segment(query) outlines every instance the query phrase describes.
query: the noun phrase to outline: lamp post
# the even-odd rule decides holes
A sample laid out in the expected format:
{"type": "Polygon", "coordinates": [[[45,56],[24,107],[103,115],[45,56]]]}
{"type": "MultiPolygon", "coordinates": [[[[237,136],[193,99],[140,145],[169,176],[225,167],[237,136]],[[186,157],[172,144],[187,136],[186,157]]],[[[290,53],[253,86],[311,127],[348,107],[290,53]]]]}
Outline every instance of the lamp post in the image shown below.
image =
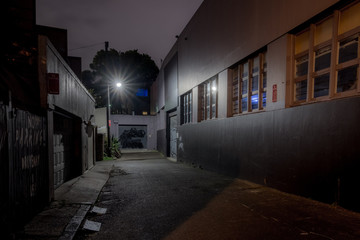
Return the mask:
{"type": "MultiPolygon", "coordinates": [[[[107,87],[107,150],[108,156],[111,156],[111,152],[110,143],[111,140],[110,135],[110,130],[111,122],[110,117],[111,109],[110,92],[110,84],[108,84],[107,87]]],[[[121,87],[121,83],[120,82],[116,82],[116,87],[119,88],[121,87]]]]}

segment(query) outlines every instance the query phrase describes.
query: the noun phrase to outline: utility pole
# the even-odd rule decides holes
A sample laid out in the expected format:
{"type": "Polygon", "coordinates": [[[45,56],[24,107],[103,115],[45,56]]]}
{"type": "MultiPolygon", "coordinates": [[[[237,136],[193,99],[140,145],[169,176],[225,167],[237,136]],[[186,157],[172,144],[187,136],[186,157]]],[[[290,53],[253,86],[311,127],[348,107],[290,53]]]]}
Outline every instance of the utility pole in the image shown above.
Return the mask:
{"type": "MultiPolygon", "coordinates": [[[[109,157],[111,156],[111,152],[110,143],[111,140],[110,135],[110,127],[111,123],[110,116],[110,99],[109,82],[107,85],[107,152],[109,157]]],[[[105,53],[106,51],[105,60],[105,64],[107,64],[107,55],[109,44],[109,43],[107,40],[105,43],[105,53]]],[[[107,78],[106,80],[108,80],[107,78]]]]}

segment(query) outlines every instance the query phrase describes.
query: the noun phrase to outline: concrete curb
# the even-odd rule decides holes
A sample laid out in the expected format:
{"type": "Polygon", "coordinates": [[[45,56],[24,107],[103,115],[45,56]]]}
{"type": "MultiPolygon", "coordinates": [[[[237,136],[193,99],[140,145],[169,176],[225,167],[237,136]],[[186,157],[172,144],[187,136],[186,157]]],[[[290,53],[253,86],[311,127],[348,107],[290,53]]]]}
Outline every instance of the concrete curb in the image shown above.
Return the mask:
{"type": "Polygon", "coordinates": [[[27,240],[38,239],[52,239],[71,240],[75,235],[90,208],[94,205],[103,187],[109,178],[110,172],[114,165],[114,161],[105,161],[103,162],[97,162],[97,164],[82,175],[67,182],[60,186],[55,192],[55,200],[50,206],[50,208],[44,210],[36,216],[24,228],[24,235],[21,239],[27,240]]]}
{"type": "Polygon", "coordinates": [[[66,227],[63,234],[62,235],[59,239],[60,240],[72,240],[81,224],[86,215],[90,208],[90,205],[81,205],[81,206],[74,217],[71,220],[66,227]]]}

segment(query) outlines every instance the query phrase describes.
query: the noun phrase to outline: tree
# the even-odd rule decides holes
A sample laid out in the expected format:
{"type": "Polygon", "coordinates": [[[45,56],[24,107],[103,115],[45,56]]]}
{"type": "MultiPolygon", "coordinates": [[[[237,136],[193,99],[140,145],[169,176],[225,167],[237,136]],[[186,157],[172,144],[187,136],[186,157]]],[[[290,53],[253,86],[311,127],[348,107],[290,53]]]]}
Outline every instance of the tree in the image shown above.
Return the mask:
{"type": "Polygon", "coordinates": [[[106,98],[104,98],[103,94],[101,94],[103,91],[103,89],[100,84],[96,84],[95,77],[93,72],[88,70],[86,70],[82,72],[82,82],[89,92],[92,95],[96,102],[96,107],[105,107],[106,105],[106,98]]]}
{"type": "Polygon", "coordinates": [[[136,50],[131,50],[124,52],[119,52],[114,49],[110,49],[109,51],[99,50],[90,65],[91,71],[87,70],[82,73],[83,84],[91,91],[96,101],[96,107],[102,107],[106,106],[107,96],[107,85],[112,85],[116,79],[120,80],[122,84],[120,91],[115,92],[111,90],[111,95],[112,113],[121,113],[130,114],[134,111],[137,114],[142,114],[143,110],[149,112],[150,106],[149,95],[145,96],[139,96],[139,89],[143,89],[147,94],[151,85],[156,79],[159,72],[159,69],[149,55],[145,54],[141,54],[136,50]]]}

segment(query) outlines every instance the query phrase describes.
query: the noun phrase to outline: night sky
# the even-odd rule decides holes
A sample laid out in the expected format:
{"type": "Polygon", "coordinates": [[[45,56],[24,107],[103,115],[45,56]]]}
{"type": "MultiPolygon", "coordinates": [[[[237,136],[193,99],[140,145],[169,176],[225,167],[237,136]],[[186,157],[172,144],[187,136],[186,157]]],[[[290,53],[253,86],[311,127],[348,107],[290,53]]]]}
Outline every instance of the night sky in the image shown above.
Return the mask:
{"type": "Polygon", "coordinates": [[[104,42],[109,41],[109,47],[123,52],[129,50],[137,49],[141,53],[145,53],[151,56],[160,68],[161,61],[166,55],[176,40],[175,36],[179,35],[200,5],[204,0],[90,0],[36,0],[37,10],[37,24],[54,27],[68,29],[68,42],[69,56],[75,56],[82,57],[82,70],[89,69],[89,65],[98,50],[104,49],[104,42]]]}

